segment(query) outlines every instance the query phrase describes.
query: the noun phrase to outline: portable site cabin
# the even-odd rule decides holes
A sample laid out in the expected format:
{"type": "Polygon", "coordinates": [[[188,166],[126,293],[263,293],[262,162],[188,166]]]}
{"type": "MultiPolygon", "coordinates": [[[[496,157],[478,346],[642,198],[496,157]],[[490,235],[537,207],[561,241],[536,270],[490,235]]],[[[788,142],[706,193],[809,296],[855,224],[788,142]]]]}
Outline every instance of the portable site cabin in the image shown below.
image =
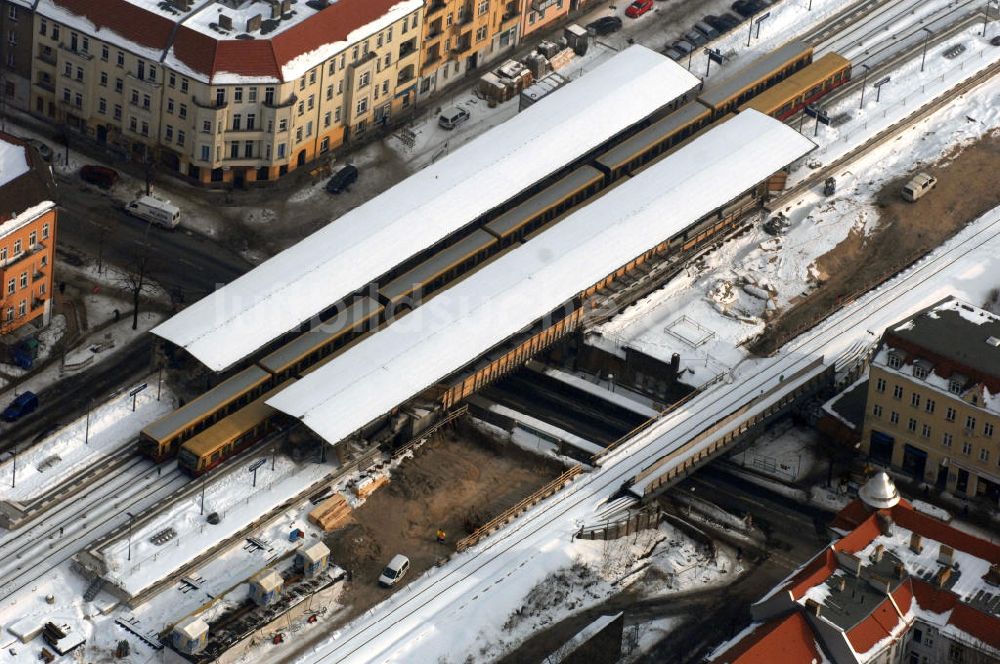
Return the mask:
{"type": "Polygon", "coordinates": [[[296,570],[301,571],[304,578],[311,578],[326,569],[328,564],[330,551],[326,545],[322,542],[317,542],[309,546],[303,548],[296,552],[294,564],[296,570]]]}
{"type": "Polygon", "coordinates": [[[270,570],[264,570],[251,577],[249,590],[251,600],[259,606],[269,606],[275,602],[280,598],[284,580],[274,569],[270,570]]]}
{"type": "Polygon", "coordinates": [[[199,617],[192,617],[177,623],[172,630],[170,638],[172,647],[179,652],[186,654],[195,654],[200,652],[206,647],[209,627],[205,621],[199,617]]]}

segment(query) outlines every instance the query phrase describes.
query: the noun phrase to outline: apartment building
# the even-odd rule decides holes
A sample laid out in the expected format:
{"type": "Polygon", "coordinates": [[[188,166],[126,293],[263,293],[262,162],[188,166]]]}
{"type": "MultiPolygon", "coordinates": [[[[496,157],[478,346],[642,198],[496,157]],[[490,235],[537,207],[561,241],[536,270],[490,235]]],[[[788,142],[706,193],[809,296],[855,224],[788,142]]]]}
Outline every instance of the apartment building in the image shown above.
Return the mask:
{"type": "Polygon", "coordinates": [[[47,325],[51,314],[52,274],[57,216],[54,200],[54,182],[49,168],[35,150],[16,137],[0,132],[0,207],[0,322],[0,336],[11,335],[30,323],[40,326],[47,325]]]}
{"type": "Polygon", "coordinates": [[[34,47],[31,62],[31,112],[54,123],[64,124],[139,161],[152,160],[202,183],[243,183],[276,179],[348,141],[362,136],[415,102],[420,68],[423,0],[309,0],[209,0],[38,0],[34,16],[34,47]]]}
{"type": "Polygon", "coordinates": [[[525,9],[522,15],[521,35],[526,36],[545,27],[551,27],[553,23],[565,18],[570,10],[570,0],[526,0],[525,9]]]}
{"type": "Polygon", "coordinates": [[[419,91],[420,96],[428,95],[481,66],[496,60],[516,47],[522,37],[521,26],[524,9],[533,0],[427,0],[423,13],[423,22],[421,76],[419,91]]]}
{"type": "Polygon", "coordinates": [[[708,661],[719,664],[794,663],[827,662],[834,664],[968,664],[1000,663],[1000,607],[995,592],[1000,580],[1000,545],[969,535],[917,509],[901,498],[890,478],[883,471],[872,477],[859,493],[859,498],[843,509],[830,526],[837,539],[750,607],[753,623],[711,654],[708,661]]]}
{"type": "Polygon", "coordinates": [[[865,418],[861,443],[862,449],[874,462],[890,465],[914,477],[960,496],[977,497],[996,506],[1000,500],[1000,326],[1000,317],[952,297],[941,301],[886,330],[871,365],[865,418]]]}
{"type": "Polygon", "coordinates": [[[0,114],[9,109],[27,110],[30,96],[33,24],[33,0],[0,0],[0,94],[0,114]]]}

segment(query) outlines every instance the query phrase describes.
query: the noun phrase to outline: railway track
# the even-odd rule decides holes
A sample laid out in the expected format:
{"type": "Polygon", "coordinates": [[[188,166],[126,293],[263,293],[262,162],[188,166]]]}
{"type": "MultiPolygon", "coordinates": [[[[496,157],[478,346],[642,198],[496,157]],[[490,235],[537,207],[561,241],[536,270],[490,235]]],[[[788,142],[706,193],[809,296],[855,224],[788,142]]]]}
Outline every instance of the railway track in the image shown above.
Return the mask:
{"type": "Polygon", "coordinates": [[[4,601],[19,590],[47,576],[51,569],[68,560],[94,540],[127,521],[126,510],[140,511],[159,501],[190,480],[172,462],[157,469],[156,465],[134,454],[121,471],[100,484],[93,484],[63,507],[18,530],[7,533],[0,541],[0,601],[4,601]]]}

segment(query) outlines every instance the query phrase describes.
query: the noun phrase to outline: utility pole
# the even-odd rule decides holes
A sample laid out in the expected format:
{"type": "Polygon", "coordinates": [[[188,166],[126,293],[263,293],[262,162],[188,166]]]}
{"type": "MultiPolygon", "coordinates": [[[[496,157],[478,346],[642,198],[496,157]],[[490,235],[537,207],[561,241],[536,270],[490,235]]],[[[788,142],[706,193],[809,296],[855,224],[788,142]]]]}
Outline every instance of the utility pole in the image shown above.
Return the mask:
{"type": "Polygon", "coordinates": [[[865,89],[867,78],[870,68],[867,64],[862,63],[861,67],[864,67],[863,83],[861,91],[861,97],[859,105],[859,109],[863,108],[863,103],[864,99],[865,89]]]}
{"type": "Polygon", "coordinates": [[[921,66],[920,70],[923,74],[925,65],[926,52],[929,39],[933,34],[931,30],[923,26],[922,30],[926,32],[925,36],[922,51],[921,66]]]}

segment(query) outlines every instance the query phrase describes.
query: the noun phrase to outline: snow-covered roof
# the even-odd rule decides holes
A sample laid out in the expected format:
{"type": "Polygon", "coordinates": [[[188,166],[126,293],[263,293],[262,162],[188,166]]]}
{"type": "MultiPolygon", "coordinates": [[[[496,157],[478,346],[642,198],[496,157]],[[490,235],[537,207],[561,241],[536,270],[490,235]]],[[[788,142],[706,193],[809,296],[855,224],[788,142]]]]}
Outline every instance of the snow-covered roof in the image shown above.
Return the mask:
{"type": "Polygon", "coordinates": [[[26,154],[26,148],[21,145],[17,145],[0,139],[0,187],[28,172],[30,168],[26,154]]]}
{"type": "Polygon", "coordinates": [[[214,370],[222,370],[424,250],[571,162],[695,87],[697,79],[670,60],[644,47],[633,46],[501,125],[354,210],[155,328],[152,332],[184,348],[214,370]]]}
{"type": "Polygon", "coordinates": [[[330,443],[335,443],[475,359],[484,352],[526,327],[639,255],[675,235],[813,149],[815,144],[780,122],[756,112],[746,112],[724,122],[620,186],[454,286],[269,400],[268,404],[298,418],[330,443]]]}

